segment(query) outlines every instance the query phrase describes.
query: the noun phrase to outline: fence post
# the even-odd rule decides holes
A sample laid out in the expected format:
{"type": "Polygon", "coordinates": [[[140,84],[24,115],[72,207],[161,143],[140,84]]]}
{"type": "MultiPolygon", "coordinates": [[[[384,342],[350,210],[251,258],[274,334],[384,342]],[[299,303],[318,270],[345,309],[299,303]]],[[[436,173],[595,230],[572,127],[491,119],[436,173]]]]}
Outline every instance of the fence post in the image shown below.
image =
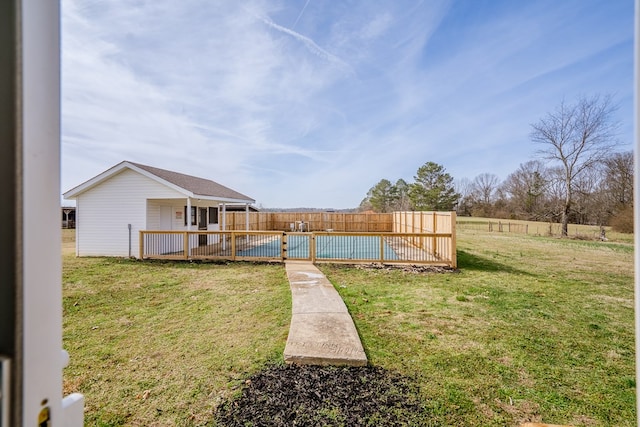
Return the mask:
{"type": "Polygon", "coordinates": [[[380,263],[384,264],[384,237],[381,233],[379,241],[380,251],[380,263]]]}
{"type": "Polygon", "coordinates": [[[139,251],[140,259],[144,259],[144,231],[140,230],[139,233],[139,240],[140,238],[139,245],[139,251]]]}
{"type": "Polygon", "coordinates": [[[433,224],[432,228],[434,235],[432,239],[432,252],[434,256],[437,254],[437,236],[434,236],[437,231],[437,215],[435,211],[432,212],[433,218],[433,224]]]}
{"type": "Polygon", "coordinates": [[[186,231],[184,231],[183,238],[183,250],[184,258],[187,259],[188,259],[189,253],[190,252],[188,232],[186,231]]]}
{"type": "Polygon", "coordinates": [[[450,241],[451,241],[450,255],[451,265],[452,268],[457,268],[457,261],[456,238],[456,213],[451,211],[451,228],[450,226],[451,237],[450,241]]]}
{"type": "MultiPolygon", "coordinates": [[[[230,235],[231,241],[231,252],[232,260],[234,260],[235,262],[236,256],[236,233],[232,231],[230,235]]],[[[248,246],[249,240],[249,236],[247,233],[247,240],[246,242],[248,246]]]]}
{"type": "Polygon", "coordinates": [[[309,236],[309,254],[311,258],[311,262],[315,264],[316,258],[316,235],[317,234],[313,233],[309,236]]]}
{"type": "Polygon", "coordinates": [[[286,232],[282,232],[281,239],[280,238],[281,244],[281,257],[282,261],[286,261],[287,257],[288,236],[286,232]]]}

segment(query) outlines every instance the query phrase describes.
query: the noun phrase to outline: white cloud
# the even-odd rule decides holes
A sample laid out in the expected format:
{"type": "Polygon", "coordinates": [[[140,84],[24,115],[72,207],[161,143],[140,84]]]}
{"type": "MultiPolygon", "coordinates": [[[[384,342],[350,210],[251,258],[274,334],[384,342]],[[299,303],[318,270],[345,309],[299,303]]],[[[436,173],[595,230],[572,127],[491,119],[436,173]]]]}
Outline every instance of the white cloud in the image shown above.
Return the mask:
{"type": "Polygon", "coordinates": [[[489,171],[505,176],[528,158],[528,126],[563,97],[586,92],[614,91],[624,103],[621,113],[631,111],[631,49],[626,50],[632,36],[632,6],[589,1],[516,3],[377,1],[332,2],[254,1],[159,0],[149,1],[112,0],[108,2],[63,0],[63,191],[125,159],[212,178],[252,196],[266,206],[356,206],[368,189],[381,179],[410,178],[425,161],[439,161],[459,178],[489,171]]]}

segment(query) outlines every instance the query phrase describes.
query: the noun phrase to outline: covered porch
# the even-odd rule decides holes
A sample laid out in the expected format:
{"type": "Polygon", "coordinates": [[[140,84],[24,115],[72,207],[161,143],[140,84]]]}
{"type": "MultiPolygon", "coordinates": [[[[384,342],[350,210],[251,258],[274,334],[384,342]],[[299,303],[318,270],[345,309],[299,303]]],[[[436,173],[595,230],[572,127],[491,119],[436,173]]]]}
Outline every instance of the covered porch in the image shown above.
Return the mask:
{"type": "MultiPolygon", "coordinates": [[[[165,237],[163,244],[167,253],[183,252],[185,248],[193,250],[199,247],[219,244],[221,239],[219,233],[205,233],[209,232],[223,232],[227,230],[226,218],[227,206],[231,203],[235,211],[239,211],[237,200],[232,201],[216,198],[198,198],[188,197],[186,198],[156,199],[147,199],[147,206],[146,231],[156,231],[169,232],[165,237]],[[201,230],[203,234],[191,233],[186,234],[182,232],[196,232],[201,230]],[[190,235],[186,240],[183,235],[190,235]]],[[[249,224],[250,203],[244,203],[244,215],[247,228],[249,224]]],[[[152,242],[143,242],[149,244],[152,242]]]]}

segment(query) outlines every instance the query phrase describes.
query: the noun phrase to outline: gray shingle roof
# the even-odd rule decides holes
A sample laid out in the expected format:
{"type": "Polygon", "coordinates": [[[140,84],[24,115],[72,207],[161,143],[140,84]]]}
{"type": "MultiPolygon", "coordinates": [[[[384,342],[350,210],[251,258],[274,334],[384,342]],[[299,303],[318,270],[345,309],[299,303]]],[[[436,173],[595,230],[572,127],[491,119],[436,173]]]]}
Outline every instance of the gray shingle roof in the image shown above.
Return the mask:
{"type": "Polygon", "coordinates": [[[219,197],[225,199],[232,199],[247,200],[255,202],[255,200],[245,195],[213,181],[180,173],[141,164],[132,162],[127,162],[156,176],[164,180],[191,192],[195,195],[214,197],[219,197]]]}

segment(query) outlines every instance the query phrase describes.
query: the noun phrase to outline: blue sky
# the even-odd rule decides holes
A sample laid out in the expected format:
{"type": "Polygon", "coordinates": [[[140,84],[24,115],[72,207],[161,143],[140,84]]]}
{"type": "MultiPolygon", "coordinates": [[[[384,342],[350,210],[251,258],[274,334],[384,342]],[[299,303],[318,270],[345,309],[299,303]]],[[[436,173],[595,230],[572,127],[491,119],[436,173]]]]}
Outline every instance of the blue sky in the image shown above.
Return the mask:
{"type": "Polygon", "coordinates": [[[357,208],[367,191],[381,179],[412,181],[417,169],[429,160],[441,164],[455,179],[470,178],[489,171],[502,179],[535,156],[536,147],[529,141],[530,126],[563,101],[572,102],[578,97],[610,93],[619,106],[615,119],[620,122],[620,140],[631,150],[633,133],[633,0],[427,0],[423,1],[327,0],[247,1],[231,0],[62,0],[62,191],[66,191],[125,159],[215,180],[252,197],[263,207],[357,208]]]}

